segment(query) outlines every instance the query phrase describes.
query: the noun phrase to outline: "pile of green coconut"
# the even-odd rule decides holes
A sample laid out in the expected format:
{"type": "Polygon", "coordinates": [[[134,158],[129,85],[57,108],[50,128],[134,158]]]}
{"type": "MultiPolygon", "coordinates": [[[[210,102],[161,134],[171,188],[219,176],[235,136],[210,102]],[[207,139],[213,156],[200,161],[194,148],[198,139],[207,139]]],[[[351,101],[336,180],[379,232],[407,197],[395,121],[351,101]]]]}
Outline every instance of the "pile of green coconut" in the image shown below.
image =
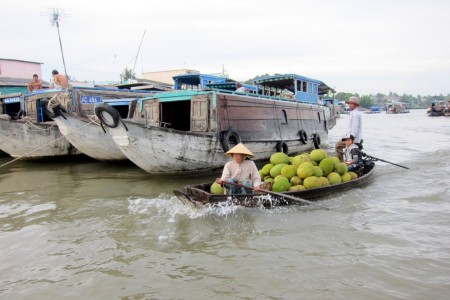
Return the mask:
{"type": "Polygon", "coordinates": [[[270,163],[264,165],[259,171],[259,173],[264,182],[270,182],[272,185],[272,191],[276,192],[295,191],[315,188],[337,184],[349,181],[357,178],[359,176],[354,172],[349,172],[346,164],[342,162],[336,157],[329,157],[326,151],[322,149],[315,149],[308,153],[303,153],[294,157],[289,157],[286,153],[279,152],[272,154],[270,158],[270,163]]]}
{"type": "MultiPolygon", "coordinates": [[[[270,159],[270,163],[265,164],[259,171],[261,178],[264,182],[270,182],[272,191],[277,192],[296,191],[333,185],[349,181],[357,178],[359,176],[354,172],[349,172],[346,164],[339,161],[338,157],[330,156],[329,158],[326,151],[322,149],[315,149],[308,153],[303,153],[293,157],[289,157],[286,153],[278,152],[271,155],[270,159]]],[[[213,194],[223,194],[223,188],[218,184],[214,183],[209,191],[213,194]]]]}

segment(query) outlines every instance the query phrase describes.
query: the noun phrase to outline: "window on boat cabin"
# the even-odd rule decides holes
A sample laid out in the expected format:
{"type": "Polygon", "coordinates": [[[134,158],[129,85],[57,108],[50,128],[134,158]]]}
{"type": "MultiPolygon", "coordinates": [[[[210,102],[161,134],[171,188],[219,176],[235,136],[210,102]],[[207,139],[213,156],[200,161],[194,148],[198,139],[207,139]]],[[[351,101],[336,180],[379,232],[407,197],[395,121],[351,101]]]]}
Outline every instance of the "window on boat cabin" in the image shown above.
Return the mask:
{"type": "Polygon", "coordinates": [[[184,131],[189,131],[190,129],[191,106],[191,101],[174,101],[170,102],[161,102],[160,105],[161,110],[160,113],[161,122],[168,128],[184,131]]]}

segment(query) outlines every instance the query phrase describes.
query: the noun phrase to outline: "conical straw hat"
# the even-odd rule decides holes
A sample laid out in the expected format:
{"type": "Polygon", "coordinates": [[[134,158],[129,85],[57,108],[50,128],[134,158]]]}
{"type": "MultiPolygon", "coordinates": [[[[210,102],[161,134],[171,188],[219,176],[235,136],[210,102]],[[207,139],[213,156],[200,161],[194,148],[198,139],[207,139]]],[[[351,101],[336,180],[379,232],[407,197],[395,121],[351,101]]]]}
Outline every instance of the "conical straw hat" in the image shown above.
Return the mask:
{"type": "Polygon", "coordinates": [[[241,143],[239,143],[239,144],[235,146],[228,151],[226,153],[227,156],[232,156],[232,154],[242,154],[249,157],[253,157],[254,156],[252,152],[245,146],[241,143]]]}

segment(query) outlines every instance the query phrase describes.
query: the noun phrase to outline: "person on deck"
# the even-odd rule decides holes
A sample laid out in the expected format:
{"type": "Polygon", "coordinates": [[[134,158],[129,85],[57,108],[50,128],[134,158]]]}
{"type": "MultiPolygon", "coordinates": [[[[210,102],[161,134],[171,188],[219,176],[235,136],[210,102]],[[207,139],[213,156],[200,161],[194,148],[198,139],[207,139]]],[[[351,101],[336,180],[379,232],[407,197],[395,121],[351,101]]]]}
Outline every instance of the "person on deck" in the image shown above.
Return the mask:
{"type": "MultiPolygon", "coordinates": [[[[352,95],[346,103],[347,103],[349,107],[350,113],[348,121],[347,130],[346,134],[354,136],[354,144],[362,149],[361,140],[362,142],[362,125],[361,114],[357,108],[359,106],[358,97],[352,95]]],[[[343,148],[345,147],[345,143],[340,139],[335,146],[335,156],[339,158],[341,162],[343,159],[343,148]]]]}
{"type": "Polygon", "coordinates": [[[362,154],[358,146],[353,143],[354,141],[354,137],[350,134],[341,139],[341,141],[345,143],[345,147],[343,153],[343,160],[347,166],[348,167],[348,171],[353,171],[358,169],[365,165],[362,158],[362,154]]]}
{"type": "Polygon", "coordinates": [[[37,74],[34,74],[31,82],[27,83],[27,89],[30,93],[36,90],[42,89],[42,80],[40,79],[39,78],[37,74]]]}
{"type": "Polygon", "coordinates": [[[244,86],[243,87],[241,83],[237,82],[236,85],[236,92],[243,93],[248,93],[247,87],[246,89],[244,86]]]}
{"type": "Polygon", "coordinates": [[[246,159],[248,157],[254,157],[253,153],[241,143],[240,143],[226,152],[226,155],[233,158],[233,160],[226,163],[223,170],[221,178],[216,178],[216,183],[225,185],[226,194],[245,194],[252,193],[252,189],[256,191],[260,190],[261,178],[257,168],[253,161],[246,159]],[[248,187],[249,188],[239,187],[234,185],[226,184],[227,182],[234,183],[248,187]]]}
{"type": "Polygon", "coordinates": [[[66,76],[61,74],[56,70],[53,70],[52,73],[52,78],[50,86],[52,88],[58,88],[67,89],[68,87],[68,82],[66,76]]]}

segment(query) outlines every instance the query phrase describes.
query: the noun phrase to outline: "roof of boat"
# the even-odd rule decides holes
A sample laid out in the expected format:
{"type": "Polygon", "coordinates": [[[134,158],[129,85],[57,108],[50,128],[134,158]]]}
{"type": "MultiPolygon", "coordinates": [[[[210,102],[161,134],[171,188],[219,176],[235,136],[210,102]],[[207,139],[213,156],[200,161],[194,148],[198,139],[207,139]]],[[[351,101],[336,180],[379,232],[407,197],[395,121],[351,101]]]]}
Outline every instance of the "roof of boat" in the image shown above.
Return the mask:
{"type": "Polygon", "coordinates": [[[259,77],[255,79],[254,78],[254,83],[258,85],[269,85],[270,87],[271,83],[273,83],[286,80],[300,80],[318,84],[319,86],[319,94],[326,94],[330,89],[334,94],[335,90],[323,82],[319,80],[311,78],[296,74],[274,74],[276,75],[271,75],[259,77]]]}

